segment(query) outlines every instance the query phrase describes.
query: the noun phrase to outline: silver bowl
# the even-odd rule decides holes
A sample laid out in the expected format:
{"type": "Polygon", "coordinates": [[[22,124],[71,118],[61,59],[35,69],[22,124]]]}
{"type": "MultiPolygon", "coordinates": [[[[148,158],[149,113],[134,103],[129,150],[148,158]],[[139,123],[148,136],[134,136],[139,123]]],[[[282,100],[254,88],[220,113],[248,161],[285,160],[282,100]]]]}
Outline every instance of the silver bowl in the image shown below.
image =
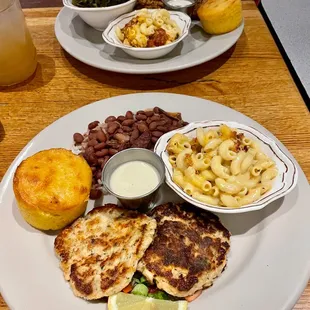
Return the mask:
{"type": "Polygon", "coordinates": [[[197,0],[186,0],[187,3],[181,3],[184,1],[178,3],[178,1],[174,0],[163,0],[164,3],[169,10],[179,11],[185,13],[187,13],[187,10],[191,7],[195,5],[196,1],[197,0]]]}
{"type": "Polygon", "coordinates": [[[132,149],[127,149],[120,152],[111,157],[105,166],[102,172],[102,179],[103,185],[106,191],[117,198],[121,204],[123,206],[130,209],[136,209],[141,208],[146,209],[152,207],[156,200],[158,191],[160,187],[165,181],[165,168],[164,164],[162,160],[158,155],[151,151],[146,149],[136,148],[130,148],[132,149]],[[113,191],[110,186],[110,179],[113,172],[118,167],[123,164],[132,161],[142,161],[151,164],[158,172],[160,177],[158,185],[154,189],[147,193],[143,195],[134,197],[129,197],[121,196],[114,192],[113,191]]]}

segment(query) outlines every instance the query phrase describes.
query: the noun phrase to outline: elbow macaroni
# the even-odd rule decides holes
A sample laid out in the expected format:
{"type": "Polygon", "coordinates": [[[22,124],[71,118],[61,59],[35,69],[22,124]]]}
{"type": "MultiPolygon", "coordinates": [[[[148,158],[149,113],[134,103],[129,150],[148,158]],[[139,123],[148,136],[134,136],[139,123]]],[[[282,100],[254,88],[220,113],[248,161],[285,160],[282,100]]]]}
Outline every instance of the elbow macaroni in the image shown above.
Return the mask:
{"type": "Polygon", "coordinates": [[[116,27],[115,33],[118,39],[124,44],[129,46],[142,48],[166,45],[176,40],[181,34],[181,30],[175,21],[171,19],[168,11],[164,9],[155,10],[152,14],[146,9],[142,9],[121,29],[120,27],[116,27]],[[158,38],[156,41],[155,37],[158,38]]]}
{"type": "Polygon", "coordinates": [[[167,148],[169,155],[169,161],[173,168],[173,181],[184,190],[185,193],[206,204],[222,206],[232,208],[238,208],[256,201],[267,192],[272,189],[273,180],[278,176],[278,170],[274,161],[261,151],[257,142],[250,139],[242,134],[238,134],[232,129],[225,125],[216,130],[214,129],[206,131],[202,128],[197,128],[196,137],[196,143],[200,144],[199,152],[192,148],[193,142],[187,137],[179,133],[175,134],[168,143],[167,148]]]}

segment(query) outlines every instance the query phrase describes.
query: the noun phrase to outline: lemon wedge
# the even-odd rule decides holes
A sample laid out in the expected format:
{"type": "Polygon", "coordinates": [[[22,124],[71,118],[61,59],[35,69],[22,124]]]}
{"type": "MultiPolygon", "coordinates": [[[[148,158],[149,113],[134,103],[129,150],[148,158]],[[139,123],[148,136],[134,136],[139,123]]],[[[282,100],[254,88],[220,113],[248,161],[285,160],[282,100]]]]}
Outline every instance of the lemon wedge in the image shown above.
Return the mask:
{"type": "Polygon", "coordinates": [[[160,300],[148,297],[141,296],[130,294],[123,293],[119,293],[109,297],[108,302],[108,310],[155,310],[186,310],[188,309],[187,305],[189,304],[185,301],[176,301],[160,300]]]}

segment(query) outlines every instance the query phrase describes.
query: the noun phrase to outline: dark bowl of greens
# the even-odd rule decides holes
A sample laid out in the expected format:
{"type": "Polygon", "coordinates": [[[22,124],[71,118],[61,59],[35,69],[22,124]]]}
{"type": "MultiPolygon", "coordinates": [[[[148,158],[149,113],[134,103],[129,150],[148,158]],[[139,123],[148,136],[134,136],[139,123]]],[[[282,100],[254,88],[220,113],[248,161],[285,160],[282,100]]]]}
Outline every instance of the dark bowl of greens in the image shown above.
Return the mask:
{"type": "Polygon", "coordinates": [[[75,6],[83,8],[97,8],[108,7],[117,5],[122,4],[128,2],[128,0],[72,0],[72,4],[75,6]]]}
{"type": "Polygon", "coordinates": [[[111,21],[122,15],[131,12],[134,8],[137,0],[62,0],[65,7],[70,9],[76,11],[83,21],[92,27],[102,32],[108,25],[111,21]]]}

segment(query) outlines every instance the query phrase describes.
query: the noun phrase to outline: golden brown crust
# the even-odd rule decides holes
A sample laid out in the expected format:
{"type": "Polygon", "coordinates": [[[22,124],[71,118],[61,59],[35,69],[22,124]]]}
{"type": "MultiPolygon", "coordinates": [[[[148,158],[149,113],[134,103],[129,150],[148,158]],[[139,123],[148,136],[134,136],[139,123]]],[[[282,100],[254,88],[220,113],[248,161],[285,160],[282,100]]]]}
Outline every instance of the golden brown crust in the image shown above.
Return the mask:
{"type": "Polygon", "coordinates": [[[77,220],[69,227],[65,229],[59,234],[55,240],[55,251],[60,259],[65,278],[69,281],[75,295],[89,300],[102,298],[120,292],[124,287],[128,285],[136,269],[138,262],[153,239],[156,227],[156,221],[141,213],[121,208],[113,204],[108,204],[104,206],[95,208],[84,217],[77,220]]]}
{"type": "Polygon", "coordinates": [[[157,229],[156,236],[152,244],[148,249],[139,264],[138,268],[148,278],[152,275],[157,285],[171,294],[180,297],[191,295],[197,290],[207,286],[211,285],[213,278],[220,273],[226,264],[226,255],[230,247],[229,243],[230,235],[229,231],[222,225],[217,216],[211,213],[198,211],[188,204],[175,204],[169,203],[157,207],[152,211],[151,216],[157,220],[157,229]]]}
{"type": "Polygon", "coordinates": [[[14,175],[13,184],[14,192],[18,202],[22,203],[24,208],[36,210],[41,210],[45,212],[57,213],[64,210],[69,210],[78,206],[88,200],[92,177],[91,169],[83,158],[74,154],[70,151],[61,148],[55,149],[45,150],[37,153],[23,161],[18,167],[14,175]]]}

